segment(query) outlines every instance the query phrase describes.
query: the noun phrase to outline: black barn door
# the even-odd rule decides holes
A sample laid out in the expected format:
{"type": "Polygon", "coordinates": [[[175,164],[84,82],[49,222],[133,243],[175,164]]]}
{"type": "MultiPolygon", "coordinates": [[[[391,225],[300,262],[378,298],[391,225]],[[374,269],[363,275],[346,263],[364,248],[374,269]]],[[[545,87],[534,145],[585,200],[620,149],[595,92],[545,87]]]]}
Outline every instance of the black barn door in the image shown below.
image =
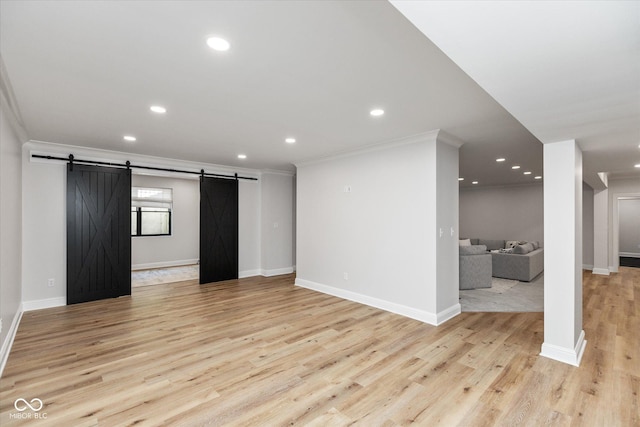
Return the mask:
{"type": "Polygon", "coordinates": [[[67,172],[67,303],[71,304],[121,296],[131,294],[131,171],[127,169],[107,168],[73,164],[69,164],[67,172]]]}
{"type": "Polygon", "coordinates": [[[200,284],[238,278],[238,180],[232,179],[201,177],[200,224],[200,284]]]}

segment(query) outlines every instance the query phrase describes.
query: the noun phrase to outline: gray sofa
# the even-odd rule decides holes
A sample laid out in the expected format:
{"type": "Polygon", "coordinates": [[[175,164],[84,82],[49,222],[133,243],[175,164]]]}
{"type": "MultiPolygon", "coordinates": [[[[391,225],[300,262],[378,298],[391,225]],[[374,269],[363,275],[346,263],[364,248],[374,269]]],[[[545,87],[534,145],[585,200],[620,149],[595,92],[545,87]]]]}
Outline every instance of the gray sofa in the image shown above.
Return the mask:
{"type": "Polygon", "coordinates": [[[535,242],[531,242],[515,246],[512,253],[500,253],[499,251],[505,248],[507,241],[503,240],[477,239],[471,239],[471,243],[477,245],[485,245],[491,253],[492,263],[492,276],[497,277],[528,282],[532,280],[544,271],[544,254],[543,249],[535,242]]]}
{"type": "Polygon", "coordinates": [[[463,290],[481,288],[490,288],[492,284],[491,280],[492,276],[492,258],[491,254],[487,252],[487,247],[481,244],[476,246],[461,246],[459,249],[459,289],[463,290]]]}

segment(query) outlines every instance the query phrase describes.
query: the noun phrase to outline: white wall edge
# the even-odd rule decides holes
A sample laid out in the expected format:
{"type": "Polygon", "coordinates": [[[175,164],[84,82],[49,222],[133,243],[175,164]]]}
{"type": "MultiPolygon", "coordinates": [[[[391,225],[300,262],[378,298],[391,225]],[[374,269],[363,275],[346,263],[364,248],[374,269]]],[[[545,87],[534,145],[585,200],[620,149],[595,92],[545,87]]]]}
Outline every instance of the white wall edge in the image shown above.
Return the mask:
{"type": "Polygon", "coordinates": [[[256,270],[250,270],[240,271],[238,274],[238,278],[245,278],[257,276],[261,276],[263,272],[259,269],[254,269],[256,270]]]}
{"type": "Polygon", "coordinates": [[[140,270],[160,268],[166,268],[171,267],[184,266],[198,264],[199,260],[197,259],[189,259],[185,260],[181,260],[151,263],[137,264],[131,266],[131,270],[140,270]]]}
{"type": "Polygon", "coordinates": [[[39,300],[23,301],[22,305],[23,311],[30,311],[43,309],[64,306],[67,304],[66,297],[54,297],[56,298],[43,299],[39,300]]]}
{"type": "Polygon", "coordinates": [[[579,366],[586,347],[586,343],[584,330],[582,330],[574,348],[572,349],[561,347],[553,344],[543,343],[540,355],[551,359],[575,366],[579,366]]]}
{"type": "MultiPolygon", "coordinates": [[[[413,308],[361,294],[298,278],[295,281],[295,285],[312,290],[344,299],[380,309],[426,323],[437,326],[438,319],[438,315],[433,313],[413,308]]],[[[446,315],[451,308],[441,312],[444,322],[446,315]]]]}
{"type": "Polygon", "coordinates": [[[618,273],[618,271],[619,271],[617,266],[609,266],[609,269],[608,269],[610,273],[618,273]]]}
{"type": "Polygon", "coordinates": [[[624,257],[640,258],[640,253],[626,252],[619,252],[619,256],[624,257]]]}
{"type": "Polygon", "coordinates": [[[450,307],[436,314],[436,321],[437,321],[436,325],[440,325],[453,318],[461,313],[461,303],[456,303],[450,307]]]}
{"type": "Polygon", "coordinates": [[[610,274],[610,273],[609,269],[601,268],[593,268],[592,273],[593,274],[609,276],[610,274]]]}
{"type": "Polygon", "coordinates": [[[13,319],[4,342],[0,350],[0,379],[2,376],[2,374],[9,356],[18,328],[20,322],[22,317],[23,312],[23,308],[21,304],[13,319]]]}
{"type": "Polygon", "coordinates": [[[273,269],[268,270],[264,269],[262,271],[262,275],[266,277],[278,276],[279,275],[289,274],[294,272],[294,268],[292,267],[285,267],[287,268],[273,269]]]}
{"type": "Polygon", "coordinates": [[[589,271],[593,270],[594,266],[589,264],[583,264],[582,268],[584,269],[582,270],[591,270],[589,271]]]}

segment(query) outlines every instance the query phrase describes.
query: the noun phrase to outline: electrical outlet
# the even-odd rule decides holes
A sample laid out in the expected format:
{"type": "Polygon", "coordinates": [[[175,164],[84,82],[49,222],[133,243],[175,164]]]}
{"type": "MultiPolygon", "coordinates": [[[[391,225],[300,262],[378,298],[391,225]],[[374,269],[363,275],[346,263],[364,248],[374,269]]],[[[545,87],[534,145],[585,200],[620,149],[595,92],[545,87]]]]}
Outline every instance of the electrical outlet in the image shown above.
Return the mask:
{"type": "Polygon", "coordinates": [[[55,284],[55,279],[51,278],[47,281],[48,287],[53,287],[55,284]]]}
{"type": "Polygon", "coordinates": [[[344,272],[343,275],[344,280],[348,280],[349,279],[348,277],[348,273],[346,272],[344,272]]]}
{"type": "Polygon", "coordinates": [[[3,326],[2,324],[2,320],[0,317],[0,334],[1,334],[3,326]]]}
{"type": "Polygon", "coordinates": [[[348,185],[344,187],[343,191],[346,193],[350,193],[352,190],[350,185],[348,185]]]}

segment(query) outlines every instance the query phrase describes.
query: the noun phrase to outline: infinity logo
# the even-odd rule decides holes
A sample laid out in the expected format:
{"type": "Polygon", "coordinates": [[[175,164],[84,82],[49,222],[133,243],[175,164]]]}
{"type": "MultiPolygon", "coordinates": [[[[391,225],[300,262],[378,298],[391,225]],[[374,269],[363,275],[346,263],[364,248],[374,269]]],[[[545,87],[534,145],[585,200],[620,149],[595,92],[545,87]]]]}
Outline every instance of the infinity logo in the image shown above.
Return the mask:
{"type": "Polygon", "coordinates": [[[14,406],[17,411],[22,412],[29,408],[33,411],[38,412],[43,408],[43,403],[41,399],[35,398],[29,402],[23,398],[19,398],[14,402],[14,406]]]}

